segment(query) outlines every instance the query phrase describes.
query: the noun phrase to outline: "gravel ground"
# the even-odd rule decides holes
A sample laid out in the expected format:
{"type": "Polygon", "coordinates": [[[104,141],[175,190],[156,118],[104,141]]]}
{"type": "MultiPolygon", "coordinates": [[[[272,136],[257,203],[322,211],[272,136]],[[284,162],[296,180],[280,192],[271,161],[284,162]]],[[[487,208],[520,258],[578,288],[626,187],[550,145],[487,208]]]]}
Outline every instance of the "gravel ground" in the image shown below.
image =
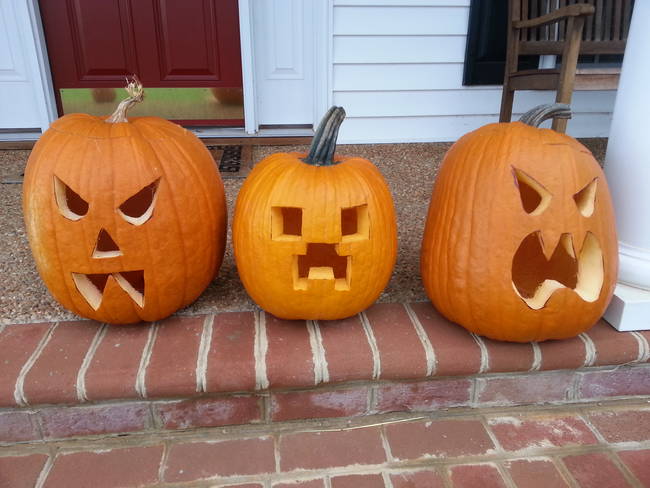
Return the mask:
{"type": "MultiPolygon", "coordinates": [[[[397,213],[399,233],[399,252],[396,266],[389,284],[379,300],[385,302],[417,301],[426,299],[419,275],[419,249],[432,185],[438,166],[451,143],[342,145],[337,152],[341,154],[364,157],[374,162],[386,178],[393,194],[397,213]]],[[[0,324],[36,322],[76,318],[56,303],[49,294],[38,276],[29,248],[22,219],[21,198],[22,184],[0,184],[0,272],[3,277],[0,283],[0,324]]],[[[253,309],[255,306],[246,293],[238,277],[232,253],[229,228],[228,242],[225,258],[219,275],[198,300],[177,313],[192,314],[253,309]]],[[[30,151],[0,150],[0,179],[23,172],[30,151]]],[[[274,152],[305,151],[307,146],[255,146],[253,150],[254,162],[274,152]]],[[[244,180],[230,179],[224,181],[228,203],[230,224],[236,196],[244,180]]],[[[606,139],[581,140],[602,162],[606,145],[606,139]]]]}

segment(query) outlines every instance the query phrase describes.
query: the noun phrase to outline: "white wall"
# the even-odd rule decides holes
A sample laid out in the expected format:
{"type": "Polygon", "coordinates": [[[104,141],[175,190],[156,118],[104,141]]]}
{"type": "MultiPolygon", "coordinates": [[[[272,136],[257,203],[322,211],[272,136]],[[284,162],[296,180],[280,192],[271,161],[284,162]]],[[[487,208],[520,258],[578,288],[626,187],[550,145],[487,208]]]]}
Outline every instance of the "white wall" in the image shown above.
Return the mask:
{"type": "MultiPolygon", "coordinates": [[[[333,14],[332,93],[333,103],[345,107],[348,116],[342,127],[339,139],[341,143],[377,142],[453,141],[465,133],[485,124],[498,121],[501,96],[501,86],[463,87],[462,80],[470,0],[334,0],[333,14]]],[[[615,95],[615,91],[574,92],[573,103],[574,118],[569,122],[568,134],[578,137],[607,137],[615,95]]],[[[554,92],[516,92],[513,118],[538,104],[553,102],[554,92]]]]}

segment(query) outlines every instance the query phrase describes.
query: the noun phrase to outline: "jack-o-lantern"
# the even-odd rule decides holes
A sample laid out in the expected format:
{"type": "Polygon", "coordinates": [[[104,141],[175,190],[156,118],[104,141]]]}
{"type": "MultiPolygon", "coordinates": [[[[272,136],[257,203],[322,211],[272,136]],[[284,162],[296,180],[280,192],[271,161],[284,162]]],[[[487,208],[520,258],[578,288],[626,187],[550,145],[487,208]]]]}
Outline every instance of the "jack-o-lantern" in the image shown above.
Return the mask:
{"type": "Polygon", "coordinates": [[[171,122],[155,117],[125,118],[128,107],[143,99],[142,85],[134,79],[127,88],[130,95],[109,119],[82,114],[69,114],[55,121],[36,144],[27,164],[24,184],[23,207],[27,233],[39,273],[50,292],[62,305],[79,315],[108,323],[127,323],[158,320],[195,300],[215,276],[222,261],[225,244],[226,208],[223,186],[215,164],[205,146],[190,132],[171,122]]]}
{"type": "Polygon", "coordinates": [[[233,223],[233,242],[238,271],[248,293],[262,308],[281,318],[292,319],[336,319],[350,316],[366,308],[375,301],[388,282],[396,259],[396,224],[391,194],[381,174],[369,160],[334,155],[337,133],[346,112],[340,107],[332,107],[321,123],[314,137],[309,154],[291,153],[273,154],[259,163],[248,176],[238,196],[233,223]]]}
{"type": "Polygon", "coordinates": [[[545,105],[532,110],[518,122],[491,124],[463,136],[446,154],[436,180],[425,229],[421,257],[421,272],[426,291],[436,308],[449,319],[475,333],[499,340],[522,342],[573,337],[590,328],[604,312],[614,288],[617,270],[617,242],[612,204],[604,174],[589,150],[569,136],[537,127],[545,118],[570,115],[567,105],[545,105]]]}

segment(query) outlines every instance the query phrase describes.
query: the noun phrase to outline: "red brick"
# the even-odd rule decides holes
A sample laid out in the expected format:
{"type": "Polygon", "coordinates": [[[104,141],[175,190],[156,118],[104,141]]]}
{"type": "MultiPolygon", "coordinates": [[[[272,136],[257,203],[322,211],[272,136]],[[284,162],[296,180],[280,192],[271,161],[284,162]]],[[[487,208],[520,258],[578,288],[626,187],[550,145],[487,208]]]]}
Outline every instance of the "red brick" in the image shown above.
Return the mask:
{"type": "Polygon", "coordinates": [[[383,478],[381,474],[354,474],[350,475],[338,476],[331,478],[331,488],[376,488],[384,486],[383,478]]]}
{"type": "Polygon", "coordinates": [[[399,411],[428,411],[446,407],[469,405],[470,399],[471,381],[467,379],[435,380],[411,383],[398,383],[382,385],[377,388],[377,411],[381,413],[399,411]]]}
{"type": "Polygon", "coordinates": [[[244,484],[226,485],[223,485],[224,488],[264,488],[264,485],[263,485],[259,483],[248,483],[244,484]]]}
{"type": "Polygon", "coordinates": [[[436,376],[460,376],[478,373],[481,363],[481,352],[479,346],[469,333],[462,327],[447,320],[435,310],[429,302],[415,303],[411,305],[427,334],[434,348],[436,360],[436,376]]]}
{"type": "Polygon", "coordinates": [[[618,456],[639,481],[642,486],[650,487],[650,450],[646,449],[647,450],[627,451],[619,451],[618,456]]]}
{"type": "Polygon", "coordinates": [[[390,445],[393,457],[402,460],[410,460],[427,457],[451,457],[484,454],[493,449],[494,446],[481,422],[477,420],[433,420],[426,421],[390,424],[386,426],[386,435],[390,445]]]}
{"type": "Polygon", "coordinates": [[[605,453],[593,453],[570,456],[563,458],[564,463],[573,477],[581,488],[620,488],[632,486],[626,480],[621,471],[605,453]]]}
{"type": "Polygon", "coordinates": [[[427,365],[424,347],[417,334],[416,330],[403,305],[395,303],[383,303],[374,305],[365,312],[371,325],[378,348],[381,365],[380,378],[385,379],[402,379],[421,378],[427,376],[427,365]]]}
{"type": "Polygon", "coordinates": [[[583,373],[579,388],[579,397],[583,399],[597,399],[606,397],[625,396],[650,395],[650,369],[646,366],[631,368],[623,368],[615,370],[583,373]]]}
{"type": "Polygon", "coordinates": [[[577,417],[533,417],[510,416],[506,417],[495,417],[488,419],[488,424],[502,447],[508,451],[516,451],[528,448],[542,448],[597,444],[597,440],[583,420],[577,417]]]}
{"type": "Polygon", "coordinates": [[[622,364],[637,360],[639,349],[639,345],[633,334],[619,332],[602,319],[586,333],[591,339],[595,346],[597,354],[593,366],[622,364]]]}
{"type": "Polygon", "coordinates": [[[267,377],[272,388],[293,387],[307,387],[315,384],[315,380],[313,360],[308,329],[305,321],[291,321],[279,319],[267,313],[266,318],[266,326],[268,345],[268,350],[266,359],[267,377]]]}
{"type": "Polygon", "coordinates": [[[158,329],[149,364],[146,371],[146,391],[147,397],[179,396],[196,394],[197,389],[196,374],[197,359],[205,317],[201,316],[193,317],[180,317],[176,316],[165,320],[157,325],[158,329]]]}
{"type": "Polygon", "coordinates": [[[633,441],[637,442],[650,441],[650,409],[638,409],[636,410],[618,410],[595,413],[589,415],[589,419],[591,423],[603,436],[608,442],[613,443],[633,441]]]}
{"type": "Polygon", "coordinates": [[[558,371],[540,374],[519,375],[503,377],[479,378],[477,382],[477,400],[479,404],[514,405],[554,402],[567,400],[573,384],[575,372],[558,371]]]}
{"type": "Polygon", "coordinates": [[[495,466],[491,464],[477,464],[473,465],[466,465],[452,466],[450,469],[450,479],[454,488],[506,488],[506,484],[495,466]]]}
{"type": "Polygon", "coordinates": [[[158,474],[163,452],[163,446],[151,446],[149,447],[138,447],[105,451],[68,453],[58,455],[52,468],[44,484],[44,488],[113,488],[119,486],[140,487],[158,482],[158,474]]]}
{"type": "Polygon", "coordinates": [[[46,454],[33,454],[24,456],[0,457],[0,487],[7,488],[33,488],[48,458],[46,454]]]}
{"type": "Polygon", "coordinates": [[[272,485],[272,488],[325,488],[325,482],[321,479],[317,479],[319,480],[314,480],[294,482],[284,482],[272,485]]]}
{"type": "Polygon", "coordinates": [[[320,330],[331,382],[340,382],[356,380],[364,380],[372,378],[374,366],[372,352],[365,332],[358,315],[344,319],[333,321],[319,321],[320,330]]]}
{"type": "Polygon", "coordinates": [[[271,417],[273,421],[282,421],[300,419],[342,417],[364,415],[368,409],[369,387],[360,387],[362,388],[325,391],[306,391],[271,394],[271,417]]]}
{"type": "Polygon", "coordinates": [[[253,396],[229,396],[227,397],[191,399],[175,402],[155,404],[155,409],[164,429],[182,429],[253,423],[259,422],[261,418],[260,403],[258,398],[253,396]]]}
{"type": "Polygon", "coordinates": [[[35,420],[32,415],[26,412],[8,412],[4,413],[0,413],[0,442],[19,442],[40,439],[35,420]]]}
{"type": "Polygon", "coordinates": [[[137,375],[143,350],[147,341],[151,325],[147,324],[108,326],[106,333],[95,352],[85,375],[85,383],[86,397],[91,400],[125,399],[138,397],[135,387],[137,375]]]}
{"type": "Polygon", "coordinates": [[[533,365],[534,357],[533,349],[531,343],[518,343],[498,341],[483,337],[482,340],[487,348],[489,360],[489,365],[488,372],[506,372],[529,371],[533,365]]]}
{"type": "MultiPolygon", "coordinates": [[[[647,331],[638,331],[639,334],[644,337],[644,338],[649,345],[650,343],[650,330],[645,330],[647,331]]],[[[650,355],[648,355],[646,361],[646,362],[650,362],[650,355]]]]}
{"type": "Polygon", "coordinates": [[[372,465],[382,463],[386,460],[379,429],[372,427],[342,431],[307,432],[283,435],[280,439],[279,448],[282,472],[298,469],[319,469],[360,464],[372,465]]]}
{"type": "Polygon", "coordinates": [[[250,312],[217,313],[213,324],[211,345],[209,350],[207,370],[207,392],[235,391],[254,391],[256,386],[254,353],[255,331],[254,314],[250,312]]]}
{"type": "Polygon", "coordinates": [[[49,403],[74,403],[78,402],[76,385],[77,375],[88,349],[99,327],[98,323],[90,321],[80,321],[78,322],[62,322],[54,330],[49,341],[26,376],[24,384],[25,397],[30,404],[49,403]]]}
{"type": "Polygon", "coordinates": [[[141,403],[129,403],[106,406],[93,406],[59,407],[43,409],[40,413],[43,429],[43,436],[48,439],[69,437],[140,431],[144,430],[148,424],[149,412],[148,405],[141,403]]]}
{"type": "Polygon", "coordinates": [[[504,464],[516,486],[530,488],[546,488],[550,487],[557,488],[568,488],[569,486],[551,460],[550,459],[523,459],[506,461],[504,464]]]}
{"type": "Polygon", "coordinates": [[[15,325],[7,326],[4,331],[0,334],[0,351],[2,351],[2,359],[0,359],[0,406],[14,406],[16,403],[14,397],[15,383],[23,366],[36,348],[48,329],[53,324],[47,323],[39,323],[37,324],[15,325]]]}
{"type": "Polygon", "coordinates": [[[586,348],[584,342],[578,337],[568,338],[570,339],[556,340],[551,340],[539,343],[542,356],[541,366],[540,370],[549,370],[574,369],[583,367],[586,359],[586,348]]]}
{"type": "Polygon", "coordinates": [[[254,475],[275,472],[275,460],[273,439],[269,437],[261,437],[259,438],[230,440],[218,442],[200,442],[177,444],[172,446],[170,450],[164,476],[166,482],[173,482],[191,481],[218,477],[224,477],[238,475],[254,475]]]}
{"type": "Polygon", "coordinates": [[[444,482],[441,476],[436,471],[424,470],[396,474],[392,474],[390,476],[393,488],[444,488],[444,482]]]}

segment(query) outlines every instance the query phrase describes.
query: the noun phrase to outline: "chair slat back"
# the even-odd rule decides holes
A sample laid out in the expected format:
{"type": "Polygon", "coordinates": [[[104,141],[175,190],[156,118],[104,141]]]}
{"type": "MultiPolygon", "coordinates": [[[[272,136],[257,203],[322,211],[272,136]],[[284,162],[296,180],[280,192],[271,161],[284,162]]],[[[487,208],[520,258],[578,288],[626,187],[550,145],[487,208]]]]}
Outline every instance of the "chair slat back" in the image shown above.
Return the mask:
{"type": "MultiPolygon", "coordinates": [[[[581,53],[596,54],[623,54],[634,4],[634,0],[510,0],[510,14],[511,20],[526,20],[549,13],[558,8],[577,3],[587,3],[592,5],[596,8],[595,14],[586,18],[581,47],[581,53]]],[[[562,42],[565,37],[566,21],[562,21],[556,24],[521,30],[520,38],[522,53],[540,53],[557,54],[562,52],[562,42]]]]}

